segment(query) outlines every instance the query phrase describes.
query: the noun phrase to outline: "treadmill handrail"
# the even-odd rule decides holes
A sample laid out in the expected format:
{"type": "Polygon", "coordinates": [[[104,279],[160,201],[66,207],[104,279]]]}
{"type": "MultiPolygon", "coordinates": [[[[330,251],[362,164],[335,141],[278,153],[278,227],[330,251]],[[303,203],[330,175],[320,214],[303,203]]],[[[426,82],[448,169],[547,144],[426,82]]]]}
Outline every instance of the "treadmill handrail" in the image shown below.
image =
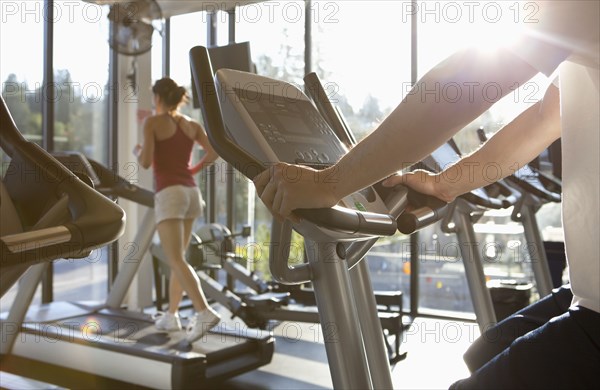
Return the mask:
{"type": "Polygon", "coordinates": [[[20,133],[2,97],[0,97],[0,146],[13,159],[18,158],[32,165],[42,176],[51,180],[57,193],[67,194],[69,208],[73,220],[64,224],[56,235],[50,234],[58,241],[48,240],[49,232],[45,229],[35,230],[10,237],[2,237],[0,249],[1,253],[1,267],[47,261],[65,257],[79,257],[86,254],[91,250],[113,242],[122,235],[125,227],[125,214],[121,208],[86,184],[35,143],[27,141],[20,133]],[[69,232],[67,236],[65,229],[69,232]]]}
{"type": "Polygon", "coordinates": [[[123,198],[145,206],[149,208],[154,208],[154,192],[130,182],[123,177],[115,173],[100,163],[92,159],[87,158],[92,168],[100,179],[100,183],[97,188],[98,191],[106,195],[110,195],[123,198]]]}
{"type": "MultiPolygon", "coordinates": [[[[222,158],[235,166],[242,167],[241,173],[251,179],[250,171],[256,175],[267,169],[264,163],[256,159],[231,140],[227,134],[222,118],[222,113],[214,80],[214,76],[207,47],[197,46],[190,50],[190,62],[195,85],[202,103],[201,107],[203,116],[206,122],[206,129],[209,140],[216,151],[222,158]]],[[[397,228],[395,220],[389,215],[369,213],[338,207],[333,208],[309,209],[298,209],[293,211],[300,217],[316,224],[326,222],[331,230],[343,232],[357,232],[369,235],[393,235],[397,228]]]]}

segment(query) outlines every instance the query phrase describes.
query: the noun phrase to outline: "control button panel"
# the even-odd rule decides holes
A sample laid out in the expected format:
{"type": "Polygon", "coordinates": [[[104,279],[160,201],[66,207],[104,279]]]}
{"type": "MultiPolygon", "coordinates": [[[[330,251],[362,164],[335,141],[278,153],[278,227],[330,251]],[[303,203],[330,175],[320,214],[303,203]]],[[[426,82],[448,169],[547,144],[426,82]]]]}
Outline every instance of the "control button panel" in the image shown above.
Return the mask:
{"type": "Polygon", "coordinates": [[[345,148],[313,105],[307,100],[265,94],[261,95],[254,95],[250,98],[248,94],[236,90],[239,99],[265,139],[280,161],[303,164],[329,164],[333,163],[346,153],[345,148]]]}

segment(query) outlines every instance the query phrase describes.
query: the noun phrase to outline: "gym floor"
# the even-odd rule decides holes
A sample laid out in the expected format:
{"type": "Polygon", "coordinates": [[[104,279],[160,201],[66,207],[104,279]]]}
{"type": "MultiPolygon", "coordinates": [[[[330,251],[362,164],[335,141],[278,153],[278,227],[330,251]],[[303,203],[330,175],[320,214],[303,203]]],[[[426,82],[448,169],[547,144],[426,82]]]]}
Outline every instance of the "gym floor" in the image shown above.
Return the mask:
{"type": "MultiPolygon", "coordinates": [[[[463,354],[473,340],[480,335],[476,323],[425,318],[417,318],[405,333],[400,352],[407,352],[407,358],[396,364],[391,373],[395,389],[447,389],[454,381],[468,376],[468,371],[462,359],[463,354]]],[[[276,338],[275,351],[271,364],[232,379],[223,384],[223,388],[256,390],[263,389],[331,389],[332,386],[325,349],[318,324],[311,324],[284,322],[273,330],[276,338]]]]}

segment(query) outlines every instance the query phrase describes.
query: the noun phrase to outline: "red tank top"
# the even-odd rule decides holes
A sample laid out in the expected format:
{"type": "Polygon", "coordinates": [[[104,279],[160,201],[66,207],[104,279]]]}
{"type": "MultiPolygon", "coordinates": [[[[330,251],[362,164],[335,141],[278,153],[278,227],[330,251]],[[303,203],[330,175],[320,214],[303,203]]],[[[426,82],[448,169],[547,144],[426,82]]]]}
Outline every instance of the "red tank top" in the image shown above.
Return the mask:
{"type": "Polygon", "coordinates": [[[183,131],[176,120],[171,117],[176,125],[176,130],[173,136],[161,141],[156,140],[153,161],[153,167],[155,179],[155,191],[158,192],[167,187],[177,185],[182,185],[192,187],[197,186],[190,169],[190,164],[192,149],[194,144],[194,140],[190,139],[183,131]]]}

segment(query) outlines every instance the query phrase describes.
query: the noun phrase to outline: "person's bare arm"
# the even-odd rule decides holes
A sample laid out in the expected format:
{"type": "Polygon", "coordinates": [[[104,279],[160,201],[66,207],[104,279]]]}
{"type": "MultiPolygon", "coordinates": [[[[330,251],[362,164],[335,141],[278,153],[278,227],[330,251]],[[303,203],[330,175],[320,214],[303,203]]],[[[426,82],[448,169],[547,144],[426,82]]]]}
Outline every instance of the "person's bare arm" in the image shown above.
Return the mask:
{"type": "Polygon", "coordinates": [[[195,140],[203,149],[205,153],[201,160],[192,168],[192,173],[196,173],[205,168],[208,164],[212,163],[217,160],[219,156],[213,148],[209,141],[206,133],[201,125],[195,122],[191,122],[196,131],[195,136],[195,140]]]}
{"type": "Polygon", "coordinates": [[[391,186],[400,183],[405,184],[423,193],[433,195],[445,201],[450,202],[460,195],[477,188],[483,187],[514,173],[537,156],[561,135],[560,108],[559,89],[552,85],[547,90],[543,99],[529,108],[500,130],[476,151],[460,160],[440,173],[436,174],[419,171],[388,179],[384,184],[391,186]]]}
{"type": "Polygon", "coordinates": [[[421,160],[450,138],[454,134],[480,115],[501,98],[535,75],[537,71],[508,50],[499,50],[495,55],[485,54],[472,49],[457,53],[435,67],[422,78],[399,105],[381,124],[377,129],[357,145],[335,165],[323,171],[318,172],[285,164],[279,164],[257,176],[254,181],[259,195],[267,207],[277,216],[287,218],[295,208],[330,207],[346,195],[370,185],[421,160]]]}
{"type": "Polygon", "coordinates": [[[144,123],[143,128],[143,135],[144,137],[142,145],[137,145],[134,151],[139,163],[144,169],[148,169],[152,165],[153,157],[154,153],[155,143],[154,133],[152,127],[152,118],[148,118],[144,123]]]}

